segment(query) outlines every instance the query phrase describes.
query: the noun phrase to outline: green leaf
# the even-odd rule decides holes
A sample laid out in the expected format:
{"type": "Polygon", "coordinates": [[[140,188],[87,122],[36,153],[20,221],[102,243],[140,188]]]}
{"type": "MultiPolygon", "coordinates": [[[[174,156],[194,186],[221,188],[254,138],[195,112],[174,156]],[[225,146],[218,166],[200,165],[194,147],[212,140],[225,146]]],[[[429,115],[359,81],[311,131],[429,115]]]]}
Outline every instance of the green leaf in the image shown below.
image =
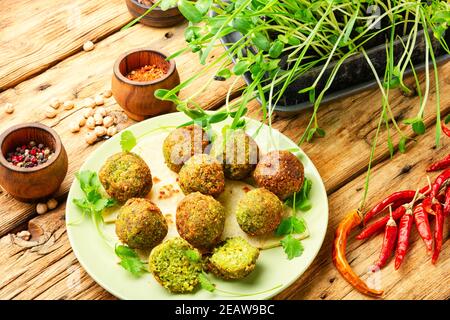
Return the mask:
{"type": "Polygon", "coordinates": [[[278,58],[281,54],[284,48],[284,43],[279,40],[275,40],[272,44],[269,50],[269,56],[272,58],[278,58]]]}
{"type": "Polygon", "coordinates": [[[211,123],[211,124],[220,122],[224,120],[228,117],[228,112],[220,111],[218,112],[217,112],[210,117],[208,122],[211,123]]]}
{"type": "Polygon", "coordinates": [[[201,12],[193,5],[188,1],[186,0],[181,0],[179,1],[178,2],[178,8],[185,18],[189,21],[194,23],[198,23],[202,20],[203,16],[201,12]]]}
{"type": "Polygon", "coordinates": [[[280,236],[292,234],[300,234],[306,231],[306,226],[303,220],[300,219],[295,216],[290,216],[290,217],[283,219],[275,232],[276,236],[280,236]]]}
{"type": "Polygon", "coordinates": [[[195,6],[199,12],[203,15],[204,15],[209,11],[213,1],[211,0],[197,0],[195,4],[195,6]]]}
{"type": "Polygon", "coordinates": [[[210,292],[214,292],[216,288],[215,287],[213,283],[208,279],[207,275],[203,272],[199,274],[198,279],[202,289],[206,290],[210,292]]]}
{"type": "Polygon", "coordinates": [[[136,146],[137,142],[135,137],[131,131],[127,130],[121,134],[121,139],[120,144],[123,151],[127,151],[129,152],[136,146]]]}
{"type": "Polygon", "coordinates": [[[444,120],[444,123],[447,124],[450,122],[450,114],[446,116],[444,120]]]}
{"type": "Polygon", "coordinates": [[[388,144],[388,148],[390,155],[391,159],[393,156],[394,152],[394,148],[391,137],[389,135],[387,143],[388,144]]]}
{"type": "Polygon", "coordinates": [[[154,92],[154,96],[159,99],[162,100],[167,101],[171,101],[175,102],[178,101],[178,98],[176,94],[175,93],[171,93],[171,91],[166,89],[158,89],[154,92]]]}
{"type": "Polygon", "coordinates": [[[412,126],[413,131],[417,134],[420,135],[424,134],[426,129],[424,122],[420,119],[419,120],[413,123],[412,126]]]}
{"type": "Polygon", "coordinates": [[[309,200],[311,188],[312,188],[312,182],[309,178],[305,178],[304,183],[301,190],[292,196],[285,200],[285,204],[290,207],[294,209],[295,212],[299,211],[308,211],[312,206],[311,201],[309,200]]]}
{"type": "Polygon", "coordinates": [[[252,22],[249,20],[244,18],[236,17],[238,18],[234,18],[232,22],[232,25],[235,29],[243,34],[247,34],[254,26],[252,22]]]}
{"type": "Polygon", "coordinates": [[[226,79],[230,78],[231,76],[231,71],[227,68],[223,68],[225,69],[221,69],[216,75],[219,77],[222,77],[226,79]]]}
{"type": "Polygon", "coordinates": [[[398,148],[401,153],[405,153],[406,151],[406,144],[407,140],[406,137],[402,137],[399,142],[399,144],[398,148]]]}
{"type": "Polygon", "coordinates": [[[159,6],[164,11],[168,10],[168,9],[176,7],[177,3],[178,0],[162,0],[159,6]]]}
{"type": "Polygon", "coordinates": [[[260,49],[264,51],[268,51],[270,48],[270,42],[266,36],[263,33],[259,32],[254,32],[251,37],[252,41],[253,44],[260,49]]]}
{"type": "Polygon", "coordinates": [[[115,253],[121,260],[119,264],[126,270],[132,274],[137,277],[148,271],[147,270],[145,263],[143,263],[136,252],[132,249],[126,246],[122,245],[117,245],[115,248],[115,253]]]}
{"type": "Polygon", "coordinates": [[[195,40],[201,36],[201,28],[197,26],[188,26],[185,30],[184,32],[185,40],[188,42],[195,40]]]}
{"type": "Polygon", "coordinates": [[[287,235],[285,238],[280,241],[281,244],[289,260],[291,260],[296,257],[298,257],[302,255],[304,249],[302,244],[301,244],[300,240],[296,239],[291,235],[287,235]]]}
{"type": "Polygon", "coordinates": [[[233,69],[233,73],[237,75],[241,75],[245,73],[248,69],[250,65],[251,64],[247,61],[241,60],[234,65],[233,69]]]}

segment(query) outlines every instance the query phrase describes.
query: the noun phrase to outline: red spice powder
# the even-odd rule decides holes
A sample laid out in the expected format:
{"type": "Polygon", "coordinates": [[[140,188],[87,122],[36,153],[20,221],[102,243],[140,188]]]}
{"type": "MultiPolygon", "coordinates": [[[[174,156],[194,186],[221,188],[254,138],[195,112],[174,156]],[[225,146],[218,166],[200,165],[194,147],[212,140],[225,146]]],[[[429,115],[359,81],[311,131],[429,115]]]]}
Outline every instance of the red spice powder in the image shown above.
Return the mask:
{"type": "Polygon", "coordinates": [[[126,77],[130,80],[142,82],[151,81],[160,78],[166,74],[167,70],[154,65],[145,65],[145,66],[138,69],[136,69],[128,73],[126,77]]]}

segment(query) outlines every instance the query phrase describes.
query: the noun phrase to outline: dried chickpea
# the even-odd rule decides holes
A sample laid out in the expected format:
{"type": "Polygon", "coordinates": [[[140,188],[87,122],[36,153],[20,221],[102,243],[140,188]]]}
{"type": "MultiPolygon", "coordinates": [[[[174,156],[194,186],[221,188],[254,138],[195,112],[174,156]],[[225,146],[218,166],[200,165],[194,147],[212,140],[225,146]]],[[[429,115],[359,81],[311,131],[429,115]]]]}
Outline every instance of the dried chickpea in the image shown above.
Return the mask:
{"type": "Polygon", "coordinates": [[[106,135],[107,131],[107,129],[105,127],[101,126],[97,126],[96,128],[95,126],[94,133],[95,133],[97,137],[101,137],[105,135],[106,135]]]}
{"type": "Polygon", "coordinates": [[[95,121],[93,117],[91,115],[86,121],[86,127],[89,129],[93,130],[95,127],[95,121]]]}
{"type": "Polygon", "coordinates": [[[89,107],[90,108],[86,108],[83,112],[83,115],[86,119],[94,115],[95,111],[93,108],[89,107]]]}
{"type": "Polygon", "coordinates": [[[96,105],[99,106],[104,104],[104,100],[102,96],[98,95],[96,96],[95,96],[94,100],[96,105]]]}
{"type": "Polygon", "coordinates": [[[116,133],[117,135],[117,128],[114,126],[112,126],[108,128],[107,131],[107,135],[111,137],[115,135],[116,133]]]}
{"type": "Polygon", "coordinates": [[[95,108],[96,104],[94,99],[90,98],[86,98],[84,101],[85,108],[86,107],[95,108]]]}
{"type": "Polygon", "coordinates": [[[112,92],[111,90],[107,90],[103,92],[103,97],[106,98],[110,98],[112,96],[112,92]]]}
{"type": "Polygon", "coordinates": [[[51,210],[55,209],[58,205],[58,203],[56,199],[52,198],[53,199],[48,200],[46,206],[47,204],[48,209],[51,210]]]}
{"type": "Polygon", "coordinates": [[[114,120],[113,117],[109,116],[105,116],[107,117],[103,118],[103,123],[104,127],[108,128],[112,126],[114,124],[114,120]]]}
{"type": "Polygon", "coordinates": [[[74,102],[69,100],[70,101],[65,101],[63,104],[64,111],[65,110],[69,110],[73,109],[75,105],[74,106],[74,102]]]}
{"type": "Polygon", "coordinates": [[[96,107],[95,113],[97,113],[103,116],[104,118],[107,114],[107,112],[105,108],[103,107],[98,107],[97,109],[96,107]]]}
{"type": "Polygon", "coordinates": [[[5,109],[5,113],[10,114],[12,114],[13,113],[15,109],[12,103],[6,103],[4,107],[5,109]]]}
{"type": "Polygon", "coordinates": [[[101,114],[97,113],[95,113],[93,117],[94,119],[95,125],[102,125],[103,123],[103,116],[101,114]]]}
{"type": "Polygon", "coordinates": [[[84,43],[83,48],[84,51],[89,51],[93,50],[95,46],[93,42],[91,41],[86,41],[88,42],[84,43]]]}
{"type": "Polygon", "coordinates": [[[57,98],[52,98],[50,101],[49,105],[54,109],[58,109],[61,105],[61,101],[57,98]]]}
{"type": "Polygon", "coordinates": [[[93,132],[89,132],[86,134],[85,141],[89,144],[94,144],[96,142],[97,138],[96,134],[93,132]]]}
{"type": "Polygon", "coordinates": [[[73,133],[79,132],[80,130],[80,128],[79,123],[75,122],[73,122],[69,124],[69,130],[73,133]]]}
{"type": "Polygon", "coordinates": [[[45,203],[38,203],[36,207],[36,210],[37,214],[41,215],[42,214],[46,213],[48,210],[47,204],[45,203]]]}
{"type": "Polygon", "coordinates": [[[16,234],[16,236],[21,239],[27,241],[31,238],[31,233],[29,231],[25,230],[22,231],[16,234]]]}
{"type": "Polygon", "coordinates": [[[45,114],[46,118],[47,118],[51,119],[56,117],[57,113],[55,109],[49,107],[48,109],[47,107],[45,114]]]}
{"type": "Polygon", "coordinates": [[[78,120],[79,127],[83,127],[86,123],[86,118],[84,116],[80,116],[78,120]]]}

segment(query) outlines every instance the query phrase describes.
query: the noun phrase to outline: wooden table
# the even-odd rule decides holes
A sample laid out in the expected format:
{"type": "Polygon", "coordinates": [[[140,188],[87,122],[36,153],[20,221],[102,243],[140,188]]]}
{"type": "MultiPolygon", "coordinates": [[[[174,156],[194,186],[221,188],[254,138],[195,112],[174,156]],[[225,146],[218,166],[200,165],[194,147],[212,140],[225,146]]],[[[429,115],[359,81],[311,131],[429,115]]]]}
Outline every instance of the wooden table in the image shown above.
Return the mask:
{"type": "MultiPolygon", "coordinates": [[[[119,31],[131,18],[123,0],[97,1],[88,0],[34,1],[3,0],[0,27],[0,105],[11,101],[17,110],[11,115],[0,112],[0,132],[17,123],[38,121],[50,126],[58,132],[68,152],[70,162],[68,174],[57,195],[60,205],[50,213],[38,217],[33,205],[17,202],[5,192],[0,193],[0,299],[115,299],[111,295],[94,282],[78,263],[70,247],[64,224],[65,199],[75,173],[84,161],[99,145],[89,146],[84,142],[83,133],[71,134],[67,125],[82,113],[80,102],[110,87],[113,63],[122,52],[135,48],[147,46],[170,53],[184,46],[183,33],[184,25],[166,29],[157,29],[137,25],[125,31],[119,31]],[[56,119],[46,119],[44,113],[51,97],[76,100],[76,109],[68,111],[59,110],[56,119]],[[26,228],[32,232],[33,238],[27,242],[17,240],[13,235],[26,228]],[[92,52],[84,52],[81,45],[89,40],[95,41],[96,47],[92,52]]],[[[322,107],[319,112],[320,125],[326,130],[326,137],[301,146],[315,164],[323,179],[329,196],[330,218],[326,237],[320,253],[305,274],[290,287],[275,298],[279,299],[367,299],[356,291],[338,274],[331,261],[331,246],[334,230],[347,211],[357,207],[361,198],[371,143],[380,113],[381,96],[378,90],[372,90],[322,107]]],[[[443,138],[441,148],[434,148],[434,134],[435,120],[433,87],[425,115],[426,133],[408,144],[408,152],[404,154],[397,153],[390,159],[386,141],[386,132],[382,131],[375,156],[368,201],[369,206],[391,192],[403,189],[413,189],[426,182],[425,166],[450,152],[450,139],[443,138]]],[[[413,231],[411,247],[406,260],[399,271],[394,271],[392,262],[383,270],[381,279],[386,299],[448,299],[450,295],[450,252],[447,232],[438,265],[433,267],[417,232],[413,231]]],[[[348,247],[348,258],[357,273],[364,276],[369,266],[377,257],[382,239],[381,235],[367,242],[350,240],[348,247]]],[[[275,115],[274,127],[295,141],[299,139],[311,114],[308,110],[298,115],[285,118],[275,115]]],[[[214,82],[198,101],[206,109],[215,109],[224,105],[226,91],[231,80],[224,82],[214,82]]],[[[396,92],[391,99],[397,121],[414,116],[418,103],[418,98],[407,98],[396,92]]],[[[441,111],[444,116],[450,111],[450,62],[440,67],[441,111]]],[[[198,58],[191,53],[175,59],[181,78],[186,79],[199,70],[198,58]]],[[[190,96],[213,73],[202,77],[180,95],[190,96]]],[[[251,117],[260,119],[259,105],[253,101],[249,106],[251,117]]],[[[121,108],[108,98],[107,108],[121,114],[121,108]]],[[[236,98],[245,83],[240,79],[231,97],[236,98]]],[[[133,122],[122,117],[121,129],[133,122]]],[[[397,147],[399,136],[393,132],[393,138],[397,147]]],[[[413,137],[412,130],[406,129],[407,134],[413,137]]],[[[213,55],[224,50],[219,47],[213,55]]]]}

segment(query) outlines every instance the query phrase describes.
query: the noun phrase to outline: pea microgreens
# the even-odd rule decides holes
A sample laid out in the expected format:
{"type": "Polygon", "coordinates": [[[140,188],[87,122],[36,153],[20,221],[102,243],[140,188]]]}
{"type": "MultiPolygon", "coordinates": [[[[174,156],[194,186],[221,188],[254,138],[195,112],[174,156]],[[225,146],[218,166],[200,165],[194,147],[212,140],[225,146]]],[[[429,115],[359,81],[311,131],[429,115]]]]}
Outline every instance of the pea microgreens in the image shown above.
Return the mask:
{"type": "Polygon", "coordinates": [[[309,197],[312,184],[311,180],[305,178],[303,186],[301,190],[285,201],[285,204],[293,209],[293,215],[283,219],[275,231],[275,235],[279,237],[284,236],[284,238],[280,240],[280,242],[289,260],[302,255],[304,249],[300,240],[295,238],[293,235],[298,234],[303,234],[306,230],[306,224],[304,220],[296,216],[297,211],[306,211],[311,208],[311,204],[309,197]]]}
{"type": "Polygon", "coordinates": [[[134,276],[138,277],[147,272],[148,272],[146,264],[142,261],[136,251],[127,246],[121,245],[116,245],[115,249],[115,253],[120,259],[119,263],[124,269],[128,271],[134,276]]]}
{"type": "Polygon", "coordinates": [[[115,199],[104,197],[100,190],[102,186],[99,180],[96,172],[87,170],[76,173],[76,177],[80,184],[80,187],[84,194],[84,198],[78,199],[74,199],[73,203],[81,210],[83,219],[85,215],[90,216],[93,220],[99,233],[103,236],[103,234],[100,228],[100,223],[103,223],[103,219],[102,212],[107,208],[114,206],[116,203],[115,199]]]}

